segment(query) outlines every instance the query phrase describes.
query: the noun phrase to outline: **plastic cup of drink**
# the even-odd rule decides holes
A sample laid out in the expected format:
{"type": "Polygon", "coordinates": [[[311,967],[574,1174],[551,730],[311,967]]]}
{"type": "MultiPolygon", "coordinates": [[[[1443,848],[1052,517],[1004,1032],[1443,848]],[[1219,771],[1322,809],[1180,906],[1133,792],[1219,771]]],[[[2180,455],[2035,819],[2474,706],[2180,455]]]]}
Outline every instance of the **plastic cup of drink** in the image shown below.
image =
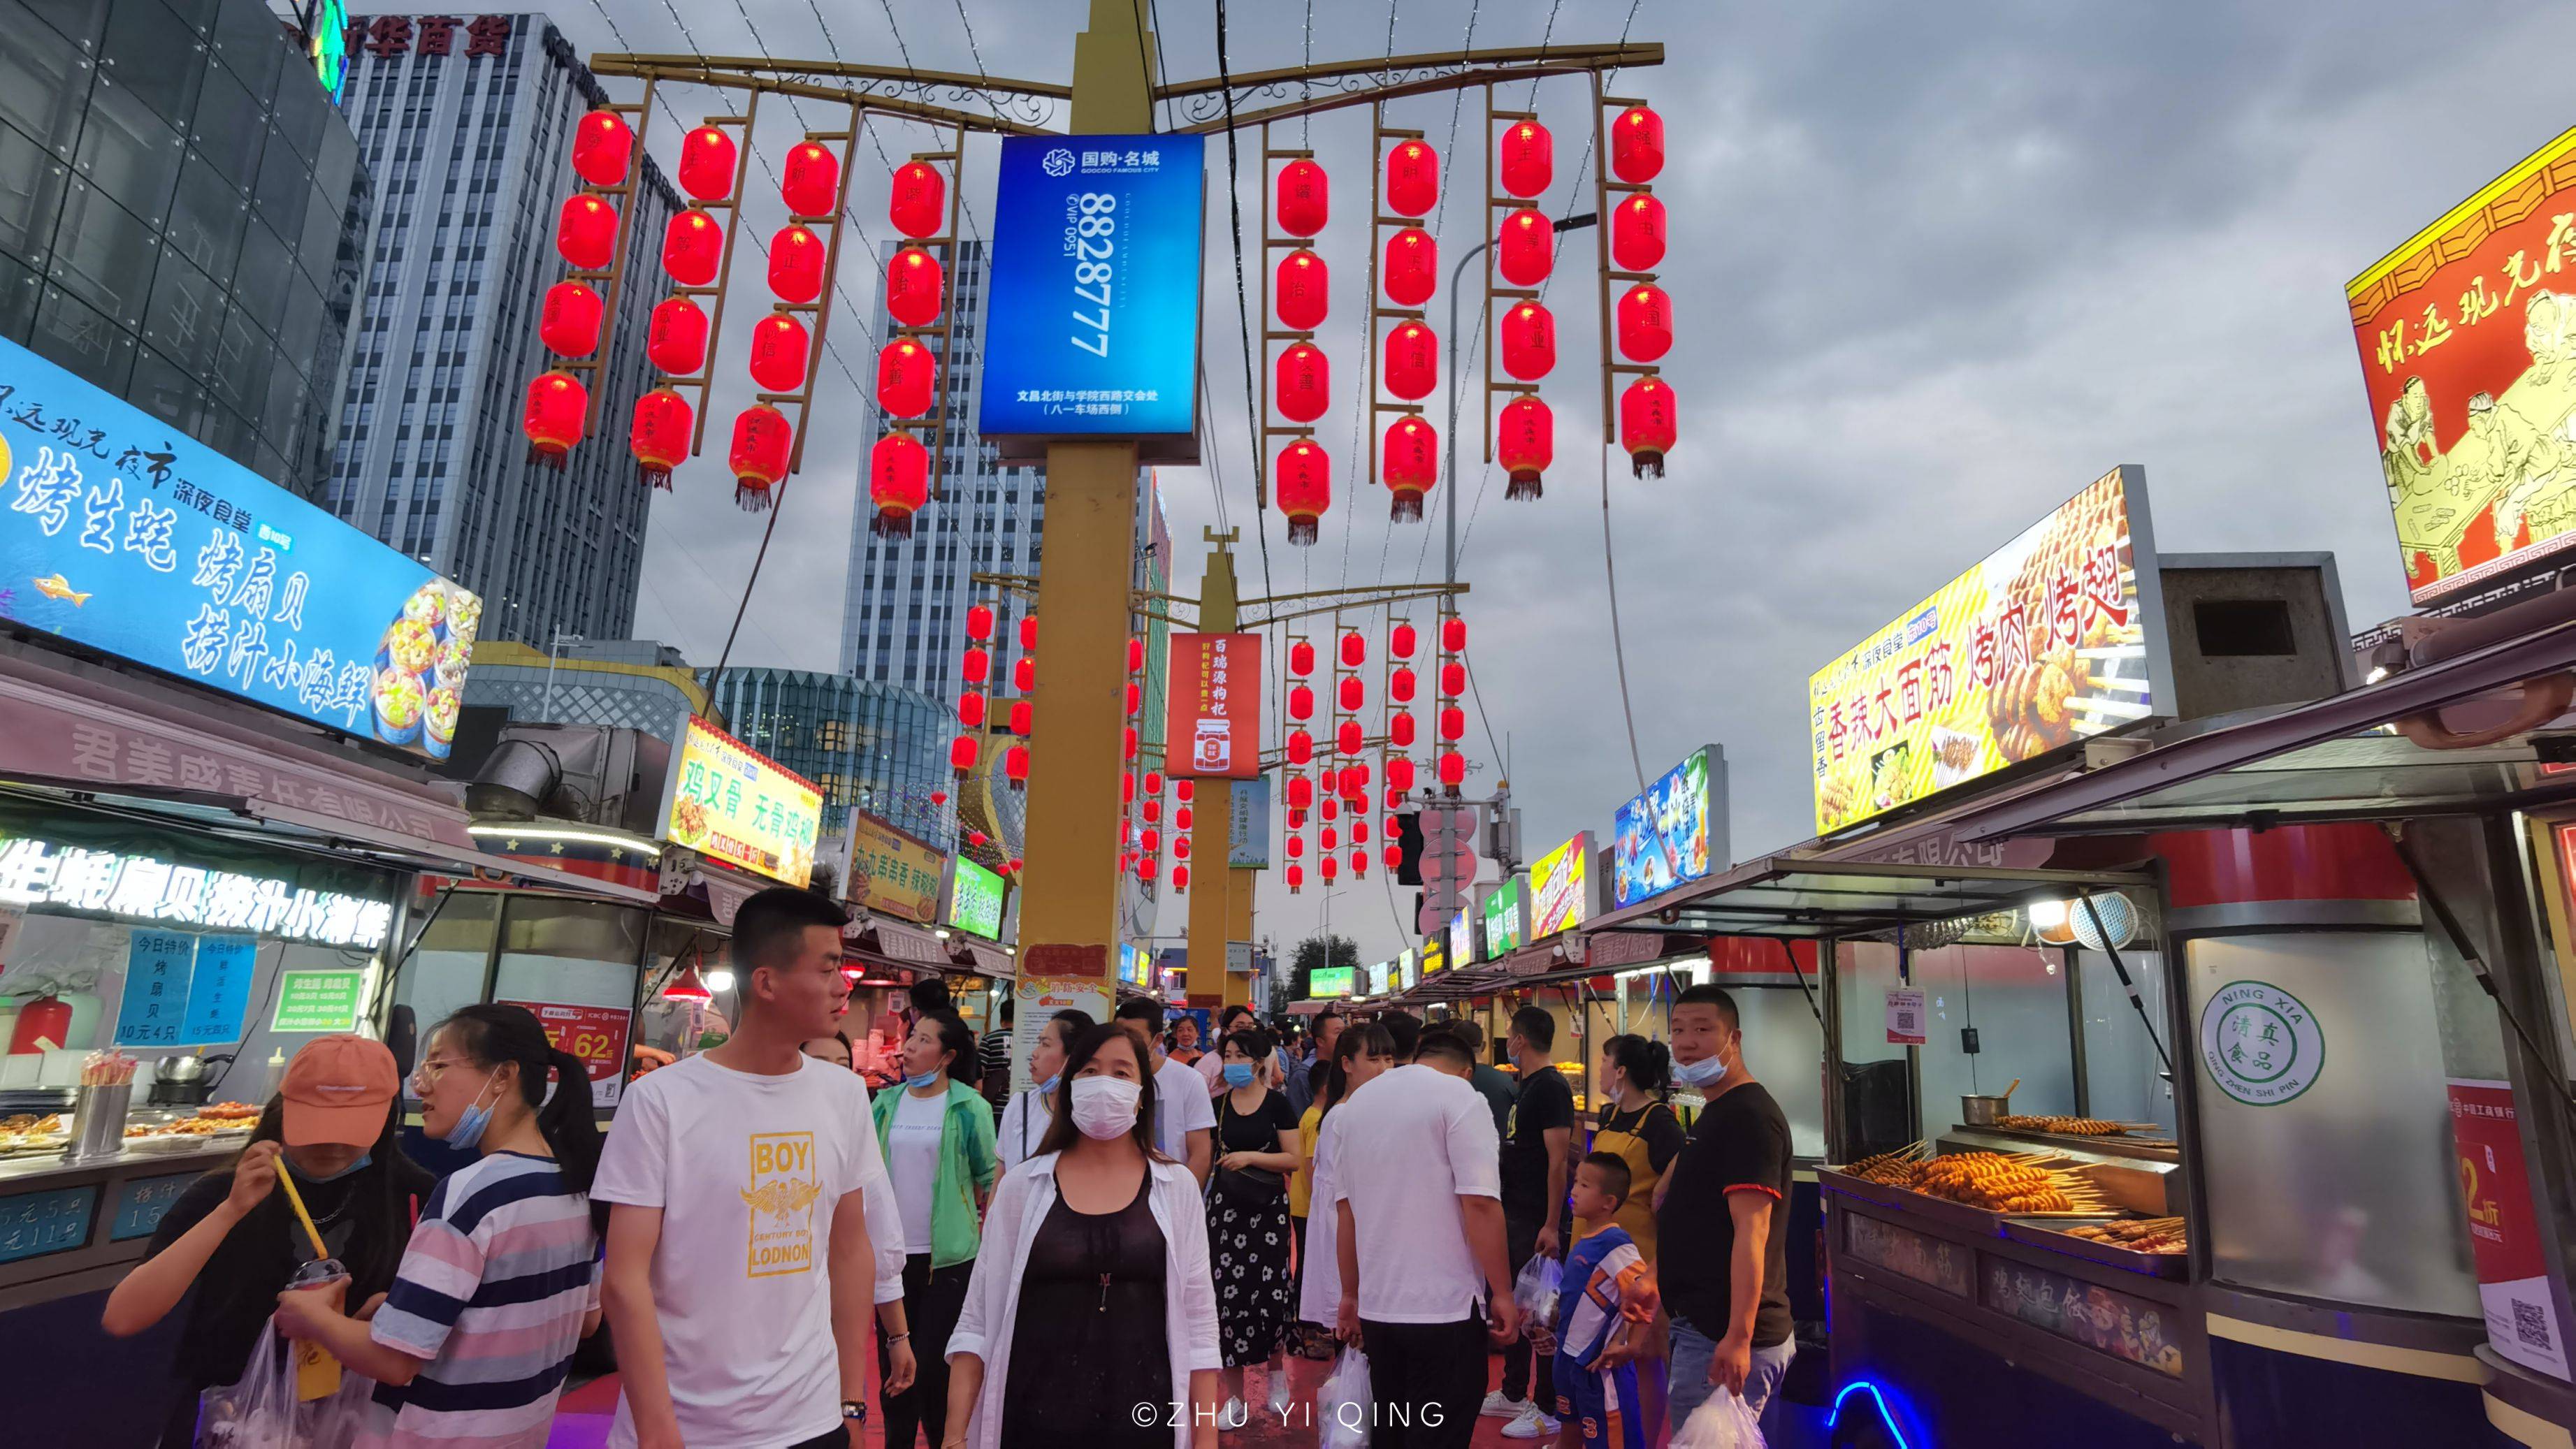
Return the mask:
{"type": "MultiPolygon", "coordinates": [[[[337,1393],[341,1383],[342,1365],[319,1344],[306,1339],[295,1343],[298,1401],[307,1403],[337,1393]]],[[[338,1259],[325,1258],[303,1264],[287,1285],[293,1290],[317,1290],[350,1277],[338,1259]]]]}

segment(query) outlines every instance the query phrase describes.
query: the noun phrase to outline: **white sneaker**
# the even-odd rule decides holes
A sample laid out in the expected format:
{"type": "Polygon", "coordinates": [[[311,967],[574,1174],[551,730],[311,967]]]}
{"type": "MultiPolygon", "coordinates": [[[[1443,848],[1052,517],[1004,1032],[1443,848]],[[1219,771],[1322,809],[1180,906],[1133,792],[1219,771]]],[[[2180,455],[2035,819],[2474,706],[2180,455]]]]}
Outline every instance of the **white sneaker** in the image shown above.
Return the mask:
{"type": "Polygon", "coordinates": [[[1221,1430],[1231,1432],[1244,1428],[1249,1422],[1249,1407],[1241,1397],[1230,1397],[1222,1409],[1219,1424],[1221,1430]]]}
{"type": "Polygon", "coordinates": [[[1501,1430],[1503,1438],[1517,1440],[1533,1440],[1555,1436],[1560,1427],[1558,1420],[1533,1406],[1501,1430]]]}
{"type": "Polygon", "coordinates": [[[1269,1375],[1268,1409],[1272,1414],[1285,1420],[1290,1401],[1290,1385],[1285,1366],[1272,1371],[1269,1375]]]}
{"type": "Polygon", "coordinates": [[[1515,1420],[1532,1411],[1534,1407],[1530,1400],[1509,1398],[1497,1388],[1486,1395],[1480,1408],[1480,1416],[1494,1417],[1515,1420]]]}

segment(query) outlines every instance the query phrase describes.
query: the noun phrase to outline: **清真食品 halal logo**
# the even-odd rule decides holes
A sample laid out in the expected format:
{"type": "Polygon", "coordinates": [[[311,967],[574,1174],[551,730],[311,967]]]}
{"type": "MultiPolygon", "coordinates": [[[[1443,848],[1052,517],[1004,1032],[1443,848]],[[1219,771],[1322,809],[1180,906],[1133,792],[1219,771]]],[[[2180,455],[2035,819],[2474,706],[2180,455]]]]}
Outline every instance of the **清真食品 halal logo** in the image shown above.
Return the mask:
{"type": "Polygon", "coordinates": [[[1069,148],[1057,147],[1049,150],[1042,159],[1041,168],[1049,177],[1060,178],[1071,173],[1077,162],[1074,154],[1069,148]]]}

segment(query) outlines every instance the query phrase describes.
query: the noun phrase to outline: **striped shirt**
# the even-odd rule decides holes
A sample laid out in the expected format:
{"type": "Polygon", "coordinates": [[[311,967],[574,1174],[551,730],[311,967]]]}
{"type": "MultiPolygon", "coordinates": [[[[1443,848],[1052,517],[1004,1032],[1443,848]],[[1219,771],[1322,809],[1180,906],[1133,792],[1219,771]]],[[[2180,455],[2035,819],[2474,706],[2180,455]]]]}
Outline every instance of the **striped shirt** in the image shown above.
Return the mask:
{"type": "Polygon", "coordinates": [[[569,1192],[551,1159],[494,1151],[443,1180],[431,1197],[371,1331],[374,1341],[427,1361],[408,1387],[379,1387],[364,1444],[402,1449],[542,1449],[586,1312],[599,1304],[597,1244],[585,1195],[569,1192]]]}

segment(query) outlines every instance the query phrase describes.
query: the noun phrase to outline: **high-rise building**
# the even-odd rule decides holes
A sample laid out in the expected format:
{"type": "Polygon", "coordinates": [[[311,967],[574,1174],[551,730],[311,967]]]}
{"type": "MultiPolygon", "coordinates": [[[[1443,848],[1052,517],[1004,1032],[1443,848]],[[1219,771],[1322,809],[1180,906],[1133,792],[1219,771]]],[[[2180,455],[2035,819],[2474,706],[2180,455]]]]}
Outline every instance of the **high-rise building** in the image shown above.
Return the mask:
{"type": "Polygon", "coordinates": [[[0,21],[0,333],[285,487],[318,498],[329,467],[332,418],[370,196],[355,137],[332,108],[323,80],[261,1],[8,0],[0,21]]]}
{"type": "Polygon", "coordinates": [[[474,590],[486,600],[483,635],[548,649],[559,635],[622,639],[632,631],[649,495],[620,439],[652,372],[643,352],[661,236],[680,199],[650,160],[639,156],[636,189],[628,199],[626,268],[603,370],[589,381],[596,409],[593,436],[557,469],[530,462],[519,425],[527,382],[552,364],[536,334],[543,294],[564,270],[551,242],[558,210],[577,182],[567,164],[571,125],[605,94],[542,14],[475,17],[378,15],[353,18],[343,105],[379,191],[327,502],[338,515],[474,590]]]}
{"type": "Polygon", "coordinates": [[[714,708],[723,714],[734,737],[816,784],[823,796],[825,830],[841,829],[854,808],[946,849],[953,841],[953,814],[929,797],[955,789],[947,768],[946,749],[952,720],[946,705],[916,691],[847,676],[781,669],[738,666],[701,672],[714,708]]]}

